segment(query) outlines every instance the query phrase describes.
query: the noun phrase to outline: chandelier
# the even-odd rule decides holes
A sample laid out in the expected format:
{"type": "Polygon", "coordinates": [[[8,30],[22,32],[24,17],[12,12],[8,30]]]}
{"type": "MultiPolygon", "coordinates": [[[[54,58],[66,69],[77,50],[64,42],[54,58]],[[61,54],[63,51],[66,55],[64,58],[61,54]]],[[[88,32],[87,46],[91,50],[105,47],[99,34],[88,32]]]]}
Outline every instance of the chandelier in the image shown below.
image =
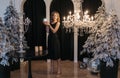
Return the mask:
{"type": "Polygon", "coordinates": [[[78,60],[78,35],[81,36],[83,36],[85,32],[86,33],[90,33],[95,25],[94,17],[92,15],[91,18],[89,14],[88,16],[89,11],[88,10],[86,11],[82,14],[80,14],[84,11],[80,10],[81,11],[78,10],[74,11],[73,15],[70,11],[69,14],[67,17],[63,17],[63,22],[62,20],[63,25],[66,30],[66,32],[74,32],[74,62],[77,62],[78,60]]]}
{"type": "Polygon", "coordinates": [[[88,33],[93,26],[95,25],[94,16],[90,16],[88,13],[90,12],[87,10],[82,14],[80,13],[83,11],[74,11],[73,15],[71,11],[70,11],[68,15],[65,17],[63,17],[63,21],[62,22],[64,26],[66,29],[66,31],[72,32],[71,31],[70,29],[72,29],[76,28],[83,32],[84,32],[88,33]]]}

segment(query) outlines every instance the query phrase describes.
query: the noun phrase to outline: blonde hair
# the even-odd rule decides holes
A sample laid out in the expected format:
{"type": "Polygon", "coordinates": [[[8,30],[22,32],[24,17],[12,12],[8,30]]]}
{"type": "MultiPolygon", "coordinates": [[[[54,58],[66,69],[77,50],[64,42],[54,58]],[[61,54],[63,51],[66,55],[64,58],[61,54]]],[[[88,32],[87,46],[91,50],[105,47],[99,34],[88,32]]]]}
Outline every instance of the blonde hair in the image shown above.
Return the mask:
{"type": "Polygon", "coordinates": [[[60,15],[57,11],[53,11],[51,14],[51,18],[54,14],[57,14],[58,19],[57,17],[57,22],[60,22],[60,15]]]}

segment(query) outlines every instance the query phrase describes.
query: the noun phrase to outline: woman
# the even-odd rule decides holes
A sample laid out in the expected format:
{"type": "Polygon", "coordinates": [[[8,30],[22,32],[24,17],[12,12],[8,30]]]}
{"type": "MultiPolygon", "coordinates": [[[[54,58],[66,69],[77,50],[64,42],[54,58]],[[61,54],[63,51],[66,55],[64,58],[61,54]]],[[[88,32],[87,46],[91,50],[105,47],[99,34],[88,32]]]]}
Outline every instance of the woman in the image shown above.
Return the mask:
{"type": "Polygon", "coordinates": [[[58,33],[60,26],[60,16],[58,12],[55,11],[51,13],[51,19],[50,23],[47,21],[43,23],[47,26],[48,26],[50,31],[49,30],[48,43],[48,55],[50,60],[51,58],[51,73],[54,73],[55,68],[54,65],[54,61],[57,60],[57,74],[61,74],[61,70],[60,61],[61,60],[60,57],[60,43],[58,35],[58,33]]]}

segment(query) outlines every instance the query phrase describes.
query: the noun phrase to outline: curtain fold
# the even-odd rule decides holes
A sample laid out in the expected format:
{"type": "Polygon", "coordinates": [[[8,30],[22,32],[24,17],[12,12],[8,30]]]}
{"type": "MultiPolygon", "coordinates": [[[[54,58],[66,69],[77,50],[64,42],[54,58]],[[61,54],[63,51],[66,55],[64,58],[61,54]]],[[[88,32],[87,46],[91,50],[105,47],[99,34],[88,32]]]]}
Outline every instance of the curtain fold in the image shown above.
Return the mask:
{"type": "Polygon", "coordinates": [[[34,54],[34,47],[37,46],[43,46],[43,50],[47,49],[46,48],[46,29],[42,22],[44,20],[42,19],[46,17],[45,13],[46,14],[45,4],[43,0],[27,0],[25,4],[24,3],[24,7],[25,17],[29,17],[32,23],[31,24],[29,27],[29,28],[26,34],[25,33],[27,44],[28,42],[28,46],[30,47],[27,54],[29,56],[33,56],[34,54]]]}

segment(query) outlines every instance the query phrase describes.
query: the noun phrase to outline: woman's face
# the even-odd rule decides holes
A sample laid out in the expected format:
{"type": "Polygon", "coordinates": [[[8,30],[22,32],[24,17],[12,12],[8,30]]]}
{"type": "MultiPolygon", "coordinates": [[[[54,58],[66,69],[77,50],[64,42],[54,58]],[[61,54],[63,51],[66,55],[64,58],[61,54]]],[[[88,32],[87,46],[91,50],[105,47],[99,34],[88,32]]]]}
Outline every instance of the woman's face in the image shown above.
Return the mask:
{"type": "Polygon", "coordinates": [[[53,21],[54,20],[57,20],[58,17],[56,13],[55,12],[52,16],[53,21]]]}

